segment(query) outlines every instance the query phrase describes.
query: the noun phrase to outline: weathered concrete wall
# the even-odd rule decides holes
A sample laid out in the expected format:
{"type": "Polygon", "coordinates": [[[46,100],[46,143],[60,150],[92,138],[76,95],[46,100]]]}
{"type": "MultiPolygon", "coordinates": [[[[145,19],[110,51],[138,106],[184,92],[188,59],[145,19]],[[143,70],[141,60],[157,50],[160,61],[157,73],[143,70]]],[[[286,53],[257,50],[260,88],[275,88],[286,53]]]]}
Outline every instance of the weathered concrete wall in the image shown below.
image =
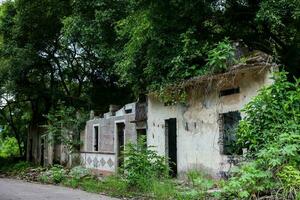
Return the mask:
{"type": "Polygon", "coordinates": [[[125,105],[123,108],[122,108],[112,115],[112,113],[105,113],[103,118],[96,118],[89,120],[86,124],[85,133],[81,135],[81,139],[83,143],[81,151],[81,156],[82,164],[89,168],[93,168],[105,171],[113,171],[117,170],[117,162],[118,157],[117,152],[117,140],[116,142],[117,134],[117,123],[125,123],[125,131],[124,143],[132,142],[135,143],[137,139],[136,128],[136,124],[132,123],[135,119],[135,103],[125,105]],[[94,134],[94,126],[99,126],[98,143],[98,150],[96,153],[94,150],[93,140],[94,134]],[[125,110],[129,110],[131,109],[131,113],[126,113],[125,110]]]}
{"type": "Polygon", "coordinates": [[[230,77],[226,80],[214,81],[203,87],[197,87],[190,89],[188,93],[189,99],[186,105],[177,104],[173,106],[166,106],[156,98],[150,96],[148,99],[148,123],[147,142],[148,146],[154,146],[158,153],[162,155],[166,155],[165,142],[165,120],[171,118],[177,118],[177,169],[179,174],[195,168],[204,170],[215,177],[219,177],[221,171],[227,171],[229,167],[228,160],[228,156],[221,154],[219,141],[220,137],[220,133],[218,121],[219,114],[228,112],[241,110],[253,97],[257,95],[258,90],[264,86],[272,83],[269,71],[262,71],[258,73],[249,72],[236,74],[234,77],[230,77]],[[240,87],[240,93],[227,96],[219,97],[220,90],[227,89],[234,87],[240,87]]]}

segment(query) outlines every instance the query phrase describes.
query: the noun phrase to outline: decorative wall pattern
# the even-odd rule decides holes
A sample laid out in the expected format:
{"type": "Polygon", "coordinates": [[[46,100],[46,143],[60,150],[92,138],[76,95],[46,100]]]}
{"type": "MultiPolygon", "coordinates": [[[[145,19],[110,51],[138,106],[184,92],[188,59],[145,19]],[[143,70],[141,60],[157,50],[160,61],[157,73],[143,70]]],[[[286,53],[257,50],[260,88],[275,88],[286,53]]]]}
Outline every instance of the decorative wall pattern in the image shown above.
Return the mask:
{"type": "Polygon", "coordinates": [[[81,152],[81,163],[84,167],[92,169],[96,169],[105,171],[114,172],[115,172],[115,156],[114,154],[98,152],[89,152],[91,153],[85,152],[81,152]]]}

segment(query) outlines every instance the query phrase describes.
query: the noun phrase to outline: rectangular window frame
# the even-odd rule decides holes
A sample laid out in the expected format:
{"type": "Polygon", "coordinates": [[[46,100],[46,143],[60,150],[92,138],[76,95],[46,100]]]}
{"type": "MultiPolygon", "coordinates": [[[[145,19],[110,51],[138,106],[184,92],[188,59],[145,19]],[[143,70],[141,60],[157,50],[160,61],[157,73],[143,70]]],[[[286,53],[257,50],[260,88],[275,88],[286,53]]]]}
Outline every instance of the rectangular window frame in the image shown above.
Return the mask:
{"type": "Polygon", "coordinates": [[[240,87],[236,87],[234,88],[230,88],[222,90],[219,92],[219,97],[223,97],[232,95],[237,94],[241,93],[240,92],[240,87]]]}
{"type": "MultiPolygon", "coordinates": [[[[219,126],[219,130],[220,138],[219,136],[220,153],[223,155],[231,156],[234,155],[241,155],[242,153],[242,151],[238,149],[231,150],[229,149],[228,148],[230,141],[228,142],[226,142],[226,138],[228,136],[225,129],[225,119],[226,121],[225,117],[226,115],[230,115],[230,113],[234,113],[238,114],[237,117],[238,119],[233,126],[237,126],[235,128],[237,127],[238,123],[242,118],[241,116],[241,112],[238,110],[234,111],[233,111],[222,113],[219,114],[219,121],[218,119],[219,126]],[[226,145],[225,142],[227,143],[226,145]]],[[[235,138],[236,139],[231,140],[231,142],[236,142],[237,139],[235,138]]],[[[236,138],[236,135],[235,136],[236,138]]]]}

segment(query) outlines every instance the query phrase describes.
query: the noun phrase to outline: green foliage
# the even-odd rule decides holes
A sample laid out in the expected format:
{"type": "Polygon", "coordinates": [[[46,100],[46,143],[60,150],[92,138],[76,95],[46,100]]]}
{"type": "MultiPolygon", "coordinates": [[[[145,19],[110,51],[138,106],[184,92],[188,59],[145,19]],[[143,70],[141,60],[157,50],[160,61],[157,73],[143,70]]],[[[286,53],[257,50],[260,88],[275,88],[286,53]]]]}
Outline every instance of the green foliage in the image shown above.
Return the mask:
{"type": "Polygon", "coordinates": [[[0,158],[0,172],[10,174],[22,173],[33,166],[32,163],[31,163],[24,161],[17,160],[10,157],[6,158],[0,158]]]}
{"type": "Polygon", "coordinates": [[[236,172],[233,172],[233,176],[234,177],[230,178],[229,182],[225,182],[225,184],[223,188],[224,189],[224,193],[223,195],[228,198],[232,198],[236,197],[240,199],[248,199],[253,195],[259,194],[272,189],[276,187],[276,183],[272,179],[272,174],[270,171],[266,171],[262,169],[258,166],[256,162],[249,162],[251,163],[246,163],[241,166],[236,172]]]}
{"type": "Polygon", "coordinates": [[[0,157],[4,158],[15,157],[21,156],[19,154],[19,147],[16,139],[12,137],[6,137],[3,141],[0,137],[0,157]]]}
{"type": "Polygon", "coordinates": [[[84,179],[85,177],[89,177],[91,173],[89,172],[91,171],[85,168],[80,166],[75,166],[77,167],[72,168],[69,172],[67,177],[63,179],[62,184],[66,186],[74,188],[78,188],[83,178],[84,179]]]}
{"type": "Polygon", "coordinates": [[[299,85],[300,81],[298,80],[294,83],[288,82],[286,74],[282,73],[274,74],[275,85],[262,89],[257,97],[254,98],[244,109],[246,116],[240,124],[238,134],[239,142],[242,146],[247,147],[250,152],[256,152],[267,145],[276,141],[282,142],[282,144],[290,140],[297,141],[297,133],[299,129],[300,113],[300,103],[299,85]],[[286,133],[290,135],[287,139],[286,133]]]}
{"type": "Polygon", "coordinates": [[[214,183],[211,178],[210,178],[202,172],[198,170],[192,170],[187,172],[188,181],[193,184],[192,185],[192,186],[197,188],[203,191],[206,191],[214,186],[214,183]]]}
{"type": "Polygon", "coordinates": [[[33,166],[32,165],[32,164],[26,161],[21,161],[17,163],[10,169],[13,171],[19,171],[17,172],[23,171],[33,166]]]}
{"type": "Polygon", "coordinates": [[[110,176],[106,177],[101,180],[92,177],[88,177],[81,179],[79,183],[79,187],[86,191],[90,192],[99,193],[105,193],[112,196],[125,197],[131,196],[131,192],[128,190],[128,186],[126,180],[118,176],[110,176]]]}
{"type": "Polygon", "coordinates": [[[51,183],[58,184],[62,182],[66,177],[67,176],[67,172],[62,166],[58,165],[54,165],[54,166],[47,170],[48,171],[42,172],[39,176],[39,180],[44,183],[51,183]]]}
{"type": "MultiPolygon", "coordinates": [[[[81,180],[79,179],[71,178],[67,178],[62,180],[62,185],[76,189],[74,188],[78,188],[81,182],[81,180]]],[[[47,180],[43,180],[43,179],[42,177],[41,182],[47,182],[47,180]]]]}
{"type": "Polygon", "coordinates": [[[155,199],[163,200],[174,199],[177,193],[176,185],[170,180],[154,180],[153,184],[153,188],[152,190],[154,198],[155,199]]]}
{"type": "Polygon", "coordinates": [[[276,73],[274,76],[274,84],[261,90],[256,98],[253,99],[244,109],[246,116],[239,125],[238,136],[239,145],[243,148],[248,148],[249,153],[247,155],[248,161],[240,166],[232,175],[234,176],[224,185],[224,195],[231,198],[236,197],[243,199],[247,199],[251,196],[259,197],[261,195],[277,196],[283,199],[296,199],[299,192],[299,176],[300,156],[299,152],[300,142],[300,94],[299,79],[292,83],[288,82],[286,73],[276,73]]]}
{"type": "Polygon", "coordinates": [[[208,190],[213,188],[215,185],[215,181],[207,175],[201,171],[197,170],[191,170],[187,172],[187,175],[189,188],[191,188],[191,190],[187,189],[187,190],[180,193],[179,194],[180,198],[185,199],[207,199],[211,196],[207,193],[208,190]]]}
{"type": "Polygon", "coordinates": [[[150,191],[153,186],[153,179],[160,179],[168,177],[168,169],[165,158],[161,156],[157,155],[157,153],[149,148],[145,147],[145,138],[141,137],[137,144],[130,144],[126,145],[124,154],[125,160],[123,168],[124,168],[125,177],[130,187],[135,187],[143,191],[150,191]]]}
{"type": "Polygon", "coordinates": [[[69,176],[72,178],[76,179],[80,179],[90,174],[90,170],[89,170],[85,168],[80,166],[75,166],[77,167],[72,168],[69,173],[69,176]]]}
{"type": "Polygon", "coordinates": [[[220,72],[224,71],[229,67],[227,66],[235,64],[236,61],[234,57],[235,55],[235,50],[230,43],[230,42],[227,37],[226,39],[225,39],[217,44],[216,47],[209,51],[208,52],[208,57],[206,67],[209,69],[208,72],[220,72]]]}
{"type": "Polygon", "coordinates": [[[80,188],[81,188],[86,191],[89,192],[99,193],[103,191],[103,185],[99,180],[92,178],[89,177],[87,178],[82,179],[80,183],[79,184],[80,188]]]}
{"type": "Polygon", "coordinates": [[[45,125],[47,134],[47,138],[49,142],[62,144],[66,145],[68,149],[71,153],[78,150],[81,143],[80,138],[80,133],[84,128],[87,118],[88,120],[88,115],[72,107],[61,106],[56,110],[51,112],[46,116],[49,124],[45,125]]]}
{"type": "Polygon", "coordinates": [[[130,192],[128,189],[128,185],[127,180],[123,179],[122,177],[116,176],[109,176],[105,178],[102,183],[103,185],[104,191],[108,194],[114,196],[131,196],[130,192]]]}
{"type": "Polygon", "coordinates": [[[282,183],[284,187],[284,190],[290,192],[290,191],[295,190],[299,193],[300,187],[300,169],[290,165],[287,165],[283,167],[283,168],[277,175],[282,183]]]}

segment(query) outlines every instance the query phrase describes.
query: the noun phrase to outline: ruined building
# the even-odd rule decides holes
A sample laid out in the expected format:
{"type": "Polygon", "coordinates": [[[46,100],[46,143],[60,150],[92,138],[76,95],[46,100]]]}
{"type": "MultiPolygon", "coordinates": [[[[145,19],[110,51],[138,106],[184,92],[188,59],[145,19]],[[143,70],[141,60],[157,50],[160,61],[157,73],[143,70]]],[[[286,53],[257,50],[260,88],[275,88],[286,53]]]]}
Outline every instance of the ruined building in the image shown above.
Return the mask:
{"type": "Polygon", "coordinates": [[[125,105],[124,107],[117,111],[112,107],[109,113],[106,113],[103,118],[93,118],[87,122],[85,133],[82,137],[84,142],[84,146],[81,155],[81,159],[84,166],[106,172],[116,172],[118,167],[123,163],[119,155],[128,141],[136,142],[138,136],[146,134],[148,147],[153,146],[158,153],[169,158],[173,176],[181,175],[192,169],[198,169],[204,171],[214,177],[218,178],[226,176],[226,172],[236,163],[243,152],[243,150],[235,148],[236,136],[234,131],[238,122],[245,116],[241,110],[258,92],[263,87],[272,84],[271,73],[278,68],[271,61],[269,56],[261,52],[252,52],[243,63],[232,66],[224,73],[207,75],[193,78],[184,82],[181,87],[186,93],[186,101],[182,103],[169,104],[161,101],[157,95],[149,94],[147,100],[147,109],[145,104],[134,103],[125,105]]]}
{"type": "Polygon", "coordinates": [[[224,73],[195,77],[183,83],[183,87],[186,92],[187,98],[186,103],[177,103],[174,105],[167,105],[154,95],[149,95],[148,100],[147,140],[149,146],[155,146],[156,151],[161,155],[167,156],[170,160],[170,166],[174,174],[180,175],[192,169],[199,169],[217,178],[226,176],[226,172],[237,162],[238,158],[244,152],[235,148],[236,137],[235,136],[235,129],[239,121],[244,115],[241,109],[255,96],[262,87],[272,84],[271,74],[277,67],[270,61],[270,57],[263,53],[259,52],[254,52],[248,57],[244,63],[232,66],[224,73]]]}
{"type": "Polygon", "coordinates": [[[86,123],[85,133],[81,136],[81,140],[84,141],[81,151],[81,162],[83,166],[104,174],[116,172],[119,166],[121,166],[124,160],[121,154],[128,142],[135,143],[139,136],[146,135],[146,103],[130,103],[119,109],[117,106],[111,105],[109,112],[104,114],[102,118],[91,116],[90,120],[86,123]]]}
{"type": "MultiPolygon", "coordinates": [[[[272,72],[277,70],[277,66],[272,62],[269,56],[261,52],[251,52],[242,63],[231,66],[226,72],[195,77],[180,84],[180,90],[185,92],[186,99],[182,103],[174,101],[170,103],[161,101],[159,95],[149,94],[146,103],[137,102],[128,104],[120,108],[116,106],[110,106],[110,110],[101,117],[94,116],[86,123],[86,127],[81,136],[83,143],[80,154],[81,164],[86,167],[102,173],[115,173],[125,160],[121,155],[128,142],[136,142],[139,136],[145,135],[147,139],[147,145],[155,150],[161,155],[166,156],[170,161],[169,165],[174,176],[181,175],[192,169],[198,169],[206,172],[216,178],[224,177],[228,171],[240,158],[245,150],[235,148],[236,141],[235,130],[238,123],[244,116],[242,109],[258,92],[263,87],[272,84],[272,72]]],[[[35,135],[30,135],[28,143],[28,158],[43,163],[53,163],[53,159],[63,160],[68,156],[62,145],[50,146],[38,131],[35,135]]]]}

